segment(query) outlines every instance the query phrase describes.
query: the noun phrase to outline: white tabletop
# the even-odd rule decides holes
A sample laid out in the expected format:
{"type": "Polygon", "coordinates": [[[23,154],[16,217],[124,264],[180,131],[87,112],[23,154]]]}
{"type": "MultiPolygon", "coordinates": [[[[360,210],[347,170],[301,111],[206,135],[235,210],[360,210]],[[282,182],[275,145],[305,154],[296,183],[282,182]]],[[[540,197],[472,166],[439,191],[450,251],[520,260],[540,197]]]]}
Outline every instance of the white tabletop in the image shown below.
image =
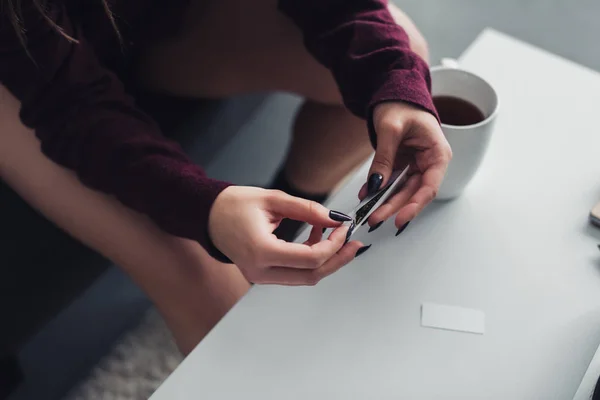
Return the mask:
{"type": "MultiPolygon", "coordinates": [[[[600,199],[600,74],[490,30],[484,32],[460,59],[462,65],[488,79],[500,93],[501,109],[497,127],[482,167],[465,194],[453,202],[432,204],[397,238],[391,221],[365,237],[373,239],[373,248],[340,271],[313,287],[255,286],[153,395],[152,400],[217,399],[572,399],[600,340],[600,254],[596,246],[600,239],[600,231],[588,226],[588,210],[600,199]],[[485,334],[479,335],[420,327],[420,306],[424,301],[479,309],[485,313],[485,334]]],[[[348,211],[355,203],[356,193],[366,177],[366,166],[332,200],[331,207],[348,211]]]]}

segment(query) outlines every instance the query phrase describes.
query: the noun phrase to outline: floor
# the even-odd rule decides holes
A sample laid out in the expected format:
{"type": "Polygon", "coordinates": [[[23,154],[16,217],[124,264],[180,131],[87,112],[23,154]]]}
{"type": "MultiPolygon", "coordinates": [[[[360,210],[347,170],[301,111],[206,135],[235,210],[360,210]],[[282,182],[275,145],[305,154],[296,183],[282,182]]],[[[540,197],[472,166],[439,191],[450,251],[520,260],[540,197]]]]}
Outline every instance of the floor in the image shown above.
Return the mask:
{"type": "MultiPolygon", "coordinates": [[[[600,44],[596,43],[600,35],[600,25],[597,21],[600,11],[600,0],[396,0],[395,2],[411,16],[429,41],[433,64],[443,57],[457,57],[484,27],[491,27],[594,69],[600,71],[600,44]]],[[[211,176],[239,184],[262,185],[267,183],[281,161],[289,140],[288,133],[293,115],[300,102],[299,98],[284,94],[276,94],[269,97],[246,118],[238,133],[206,167],[211,176]]],[[[86,400],[98,398],[125,399],[144,399],[177,363],[179,359],[162,324],[156,321],[156,316],[151,316],[151,322],[146,322],[124,339],[71,398],[86,400]],[[151,368],[152,360],[159,360],[151,368]]],[[[231,129],[231,121],[240,120],[242,105],[257,100],[252,95],[234,99],[224,115],[220,116],[211,130],[231,129]]]]}
{"type": "Polygon", "coordinates": [[[106,357],[102,359],[85,380],[68,394],[64,400],[138,400],[147,399],[173,370],[180,364],[183,358],[178,351],[170,333],[161,317],[155,310],[151,309],[145,316],[137,328],[127,333],[106,357]]]}

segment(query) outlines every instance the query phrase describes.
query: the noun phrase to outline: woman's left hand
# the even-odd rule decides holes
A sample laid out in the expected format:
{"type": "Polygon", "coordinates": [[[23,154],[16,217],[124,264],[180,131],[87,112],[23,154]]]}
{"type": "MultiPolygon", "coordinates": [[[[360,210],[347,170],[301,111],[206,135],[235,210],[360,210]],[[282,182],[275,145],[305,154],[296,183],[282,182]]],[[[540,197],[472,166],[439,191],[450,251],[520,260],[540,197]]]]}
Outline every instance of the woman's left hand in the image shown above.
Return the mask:
{"type": "Polygon", "coordinates": [[[384,102],[374,108],[373,121],[377,139],[377,149],[369,173],[369,180],[358,193],[361,199],[371,192],[375,192],[389,180],[393,170],[409,163],[411,164],[411,175],[406,185],[370,216],[368,223],[371,227],[397,213],[395,225],[399,228],[417,216],[425,206],[434,199],[441,184],[452,155],[450,147],[436,118],[430,113],[408,103],[400,102],[384,102]]]}

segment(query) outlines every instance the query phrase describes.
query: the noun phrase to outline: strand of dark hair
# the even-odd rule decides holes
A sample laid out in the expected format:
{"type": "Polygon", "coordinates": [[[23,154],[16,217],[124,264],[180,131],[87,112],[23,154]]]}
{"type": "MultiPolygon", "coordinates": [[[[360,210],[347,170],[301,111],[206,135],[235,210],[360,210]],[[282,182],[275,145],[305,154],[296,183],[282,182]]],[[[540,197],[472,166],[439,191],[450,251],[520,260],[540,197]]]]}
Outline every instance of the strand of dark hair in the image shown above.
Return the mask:
{"type": "MultiPolygon", "coordinates": [[[[15,30],[19,41],[24,48],[30,58],[32,58],[27,46],[27,37],[22,15],[22,0],[0,0],[0,4],[2,7],[6,4],[11,24],[15,30]]],[[[34,6],[42,16],[46,22],[62,36],[67,40],[73,43],[79,43],[78,40],[70,35],[48,15],[47,0],[31,0],[34,6]]],[[[100,0],[107,16],[114,30],[121,47],[123,46],[123,40],[116,22],[115,16],[107,0],[100,0]]]]}
{"type": "Polygon", "coordinates": [[[16,5],[13,1],[9,0],[7,2],[7,10],[9,14],[10,21],[17,35],[19,41],[23,47],[27,50],[26,41],[25,31],[22,20],[21,0],[16,0],[16,5]]]}

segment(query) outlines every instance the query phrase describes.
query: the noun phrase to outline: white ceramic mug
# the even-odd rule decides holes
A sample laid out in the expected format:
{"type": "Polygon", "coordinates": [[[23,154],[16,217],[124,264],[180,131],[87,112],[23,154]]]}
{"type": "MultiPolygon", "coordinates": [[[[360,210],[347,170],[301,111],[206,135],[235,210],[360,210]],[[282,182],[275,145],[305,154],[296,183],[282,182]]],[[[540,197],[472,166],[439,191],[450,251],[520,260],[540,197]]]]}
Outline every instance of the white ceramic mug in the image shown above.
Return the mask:
{"type": "Polygon", "coordinates": [[[462,193],[477,171],[483,159],[488,147],[498,112],[499,103],[497,93],[489,83],[475,74],[460,68],[454,60],[444,60],[441,66],[433,67],[431,71],[433,97],[440,96],[452,96],[466,101],[474,105],[483,113],[484,119],[477,123],[469,125],[450,125],[442,123],[442,129],[453,151],[453,156],[437,196],[436,200],[447,200],[457,197],[462,193]]]}

